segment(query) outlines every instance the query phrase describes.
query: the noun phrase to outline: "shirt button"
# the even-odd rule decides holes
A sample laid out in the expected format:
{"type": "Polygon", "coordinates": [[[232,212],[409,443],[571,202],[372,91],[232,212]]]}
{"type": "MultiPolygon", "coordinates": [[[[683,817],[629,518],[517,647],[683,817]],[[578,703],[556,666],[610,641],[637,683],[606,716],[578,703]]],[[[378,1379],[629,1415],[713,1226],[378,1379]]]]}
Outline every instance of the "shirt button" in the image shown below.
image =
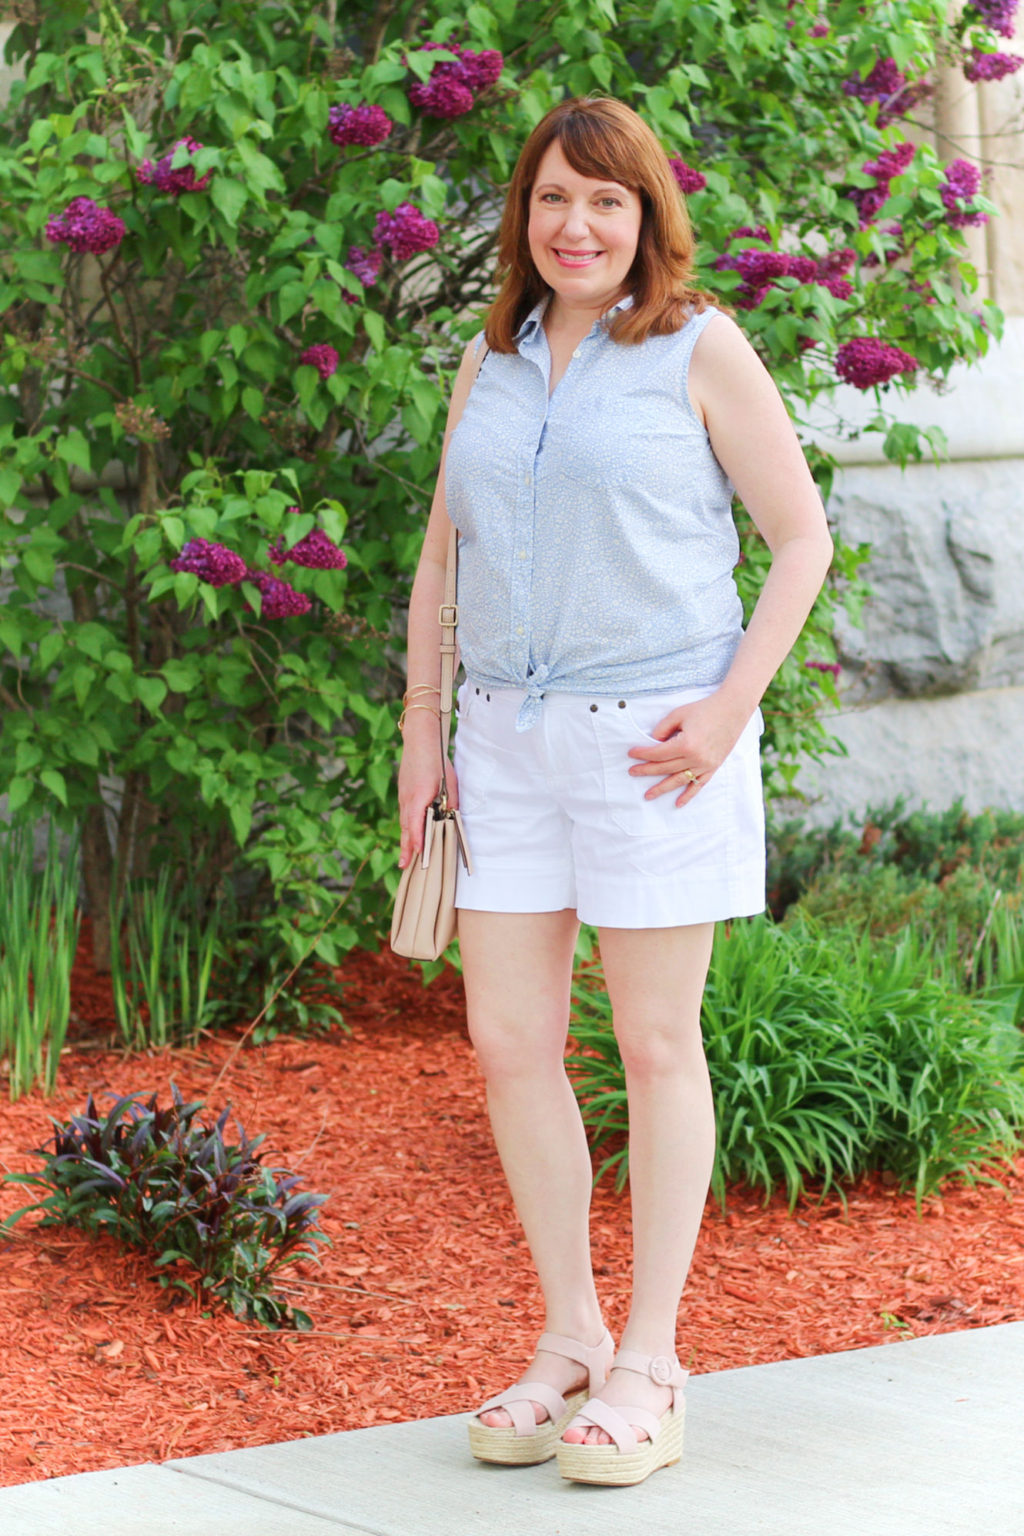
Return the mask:
{"type": "Polygon", "coordinates": [[[528,487],[532,484],[532,476],[528,473],[524,475],[524,485],[528,487]]]}
{"type": "Polygon", "coordinates": [[[573,351],[572,356],[574,358],[579,358],[581,354],[579,347],[573,351]]]}
{"type": "Polygon", "coordinates": [[[518,558],[522,560],[527,558],[527,554],[526,550],[522,549],[518,551],[518,558]]]}
{"type": "Polygon", "coordinates": [[[520,636],[524,635],[524,630],[523,626],[517,626],[516,630],[516,634],[520,636]]]}

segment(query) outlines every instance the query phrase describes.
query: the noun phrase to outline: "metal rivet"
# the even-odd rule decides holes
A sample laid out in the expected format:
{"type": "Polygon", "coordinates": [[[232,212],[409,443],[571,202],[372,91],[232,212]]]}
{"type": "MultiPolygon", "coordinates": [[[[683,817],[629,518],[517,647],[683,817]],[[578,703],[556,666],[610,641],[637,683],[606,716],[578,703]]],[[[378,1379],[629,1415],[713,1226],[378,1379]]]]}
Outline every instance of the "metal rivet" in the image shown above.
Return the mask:
{"type": "Polygon", "coordinates": [[[491,697],[489,693],[487,693],[486,696],[486,702],[490,702],[491,697]]]}
{"type": "Polygon", "coordinates": [[[597,712],[598,708],[597,704],[592,703],[589,707],[591,712],[597,712]]]}
{"type": "Polygon", "coordinates": [[[622,709],[626,708],[626,701],[622,700],[618,700],[618,708],[622,709]]]}
{"type": "Polygon", "coordinates": [[[479,695],[481,691],[479,687],[475,687],[475,692],[478,696],[479,695]]]}

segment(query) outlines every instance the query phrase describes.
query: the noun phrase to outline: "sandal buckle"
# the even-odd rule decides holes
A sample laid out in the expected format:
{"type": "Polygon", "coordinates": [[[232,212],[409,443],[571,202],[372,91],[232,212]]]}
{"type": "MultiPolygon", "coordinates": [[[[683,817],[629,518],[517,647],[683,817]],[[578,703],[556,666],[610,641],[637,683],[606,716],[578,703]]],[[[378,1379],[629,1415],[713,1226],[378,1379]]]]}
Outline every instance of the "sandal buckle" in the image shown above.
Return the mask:
{"type": "Polygon", "coordinates": [[[671,1385],[676,1366],[675,1362],[666,1356],[656,1356],[651,1359],[649,1369],[650,1378],[658,1385],[667,1387],[671,1385]]]}

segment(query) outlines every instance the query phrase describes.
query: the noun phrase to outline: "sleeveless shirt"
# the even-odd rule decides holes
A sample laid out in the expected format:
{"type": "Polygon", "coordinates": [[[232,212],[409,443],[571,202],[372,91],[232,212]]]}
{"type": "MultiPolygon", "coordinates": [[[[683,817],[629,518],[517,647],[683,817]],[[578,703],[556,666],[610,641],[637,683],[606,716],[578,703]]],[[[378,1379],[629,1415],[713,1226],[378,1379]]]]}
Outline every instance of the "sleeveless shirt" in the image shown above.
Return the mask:
{"type": "Polygon", "coordinates": [[[613,342],[602,318],[581,342],[553,393],[548,395],[551,361],[540,303],[519,329],[515,354],[488,352],[449,443],[445,487],[448,514],[459,532],[458,641],[467,676],[480,685],[526,689],[516,728],[527,729],[537,721],[546,691],[618,696],[721,683],[741,637],[742,612],[732,572],[740,551],[731,509],[732,489],[688,396],[687,379],[694,344],[717,310],[695,313],[677,332],[632,345],[613,342]]]}

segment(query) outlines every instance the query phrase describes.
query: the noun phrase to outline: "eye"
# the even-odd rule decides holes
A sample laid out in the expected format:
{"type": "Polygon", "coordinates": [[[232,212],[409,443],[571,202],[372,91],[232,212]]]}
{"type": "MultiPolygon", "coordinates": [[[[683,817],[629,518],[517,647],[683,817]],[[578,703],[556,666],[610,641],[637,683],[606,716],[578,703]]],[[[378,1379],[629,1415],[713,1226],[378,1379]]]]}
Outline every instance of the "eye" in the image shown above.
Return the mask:
{"type": "Polygon", "coordinates": [[[540,195],[540,201],[543,203],[552,203],[561,201],[561,195],[555,192],[547,192],[540,195]]]}
{"type": "Polygon", "coordinates": [[[599,200],[600,206],[605,207],[622,207],[622,200],[613,195],[604,195],[599,200]]]}

